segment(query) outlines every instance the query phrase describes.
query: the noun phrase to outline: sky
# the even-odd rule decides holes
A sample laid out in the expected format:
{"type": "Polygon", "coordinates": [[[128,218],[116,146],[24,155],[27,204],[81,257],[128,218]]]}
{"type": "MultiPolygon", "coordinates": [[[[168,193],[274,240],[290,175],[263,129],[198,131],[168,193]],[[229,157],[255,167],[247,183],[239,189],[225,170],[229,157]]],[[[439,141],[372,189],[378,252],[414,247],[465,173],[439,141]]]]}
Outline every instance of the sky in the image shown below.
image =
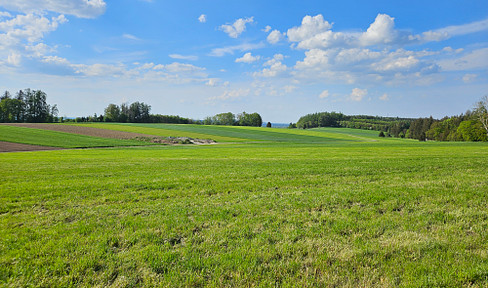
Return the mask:
{"type": "Polygon", "coordinates": [[[7,90],[14,94],[21,89],[30,88],[47,92],[49,104],[57,104],[60,116],[74,117],[101,114],[108,104],[131,103],[137,101],[151,105],[153,114],[178,115],[198,120],[219,113],[259,112],[265,122],[284,123],[295,122],[304,114],[327,111],[341,112],[348,115],[369,115],[403,117],[441,117],[459,115],[469,109],[488,92],[488,0],[404,1],[397,0],[341,1],[307,0],[298,1],[252,0],[243,1],[223,0],[185,0],[177,1],[143,0],[0,0],[0,91],[7,90]]]}

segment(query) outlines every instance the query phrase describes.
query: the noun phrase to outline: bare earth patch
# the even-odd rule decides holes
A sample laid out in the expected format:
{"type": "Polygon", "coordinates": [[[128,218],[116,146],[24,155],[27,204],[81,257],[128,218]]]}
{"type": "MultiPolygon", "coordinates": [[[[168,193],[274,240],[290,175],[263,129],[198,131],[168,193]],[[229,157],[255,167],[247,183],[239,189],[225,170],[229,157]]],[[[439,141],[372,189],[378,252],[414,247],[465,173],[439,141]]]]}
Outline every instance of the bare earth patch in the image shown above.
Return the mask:
{"type": "Polygon", "coordinates": [[[55,147],[41,146],[35,145],[23,144],[7,142],[0,141],[0,153],[3,152],[11,152],[32,151],[53,150],[60,150],[64,148],[55,147]]]}

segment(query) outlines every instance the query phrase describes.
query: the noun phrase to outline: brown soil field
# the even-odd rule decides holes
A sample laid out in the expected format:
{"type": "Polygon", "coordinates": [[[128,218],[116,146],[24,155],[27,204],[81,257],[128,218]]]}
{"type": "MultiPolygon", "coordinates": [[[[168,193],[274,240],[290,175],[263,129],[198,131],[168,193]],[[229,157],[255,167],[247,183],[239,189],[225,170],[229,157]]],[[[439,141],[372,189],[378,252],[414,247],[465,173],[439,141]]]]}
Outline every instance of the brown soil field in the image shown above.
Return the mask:
{"type": "Polygon", "coordinates": [[[78,134],[97,137],[108,138],[123,139],[146,138],[153,138],[159,136],[150,135],[146,134],[126,132],[103,129],[98,128],[88,127],[69,125],[49,124],[43,123],[10,123],[2,125],[32,128],[49,130],[70,133],[78,134]]]}
{"type": "Polygon", "coordinates": [[[55,147],[39,146],[36,145],[22,144],[7,142],[0,141],[0,152],[11,152],[32,151],[53,150],[60,150],[64,148],[55,147]]]}

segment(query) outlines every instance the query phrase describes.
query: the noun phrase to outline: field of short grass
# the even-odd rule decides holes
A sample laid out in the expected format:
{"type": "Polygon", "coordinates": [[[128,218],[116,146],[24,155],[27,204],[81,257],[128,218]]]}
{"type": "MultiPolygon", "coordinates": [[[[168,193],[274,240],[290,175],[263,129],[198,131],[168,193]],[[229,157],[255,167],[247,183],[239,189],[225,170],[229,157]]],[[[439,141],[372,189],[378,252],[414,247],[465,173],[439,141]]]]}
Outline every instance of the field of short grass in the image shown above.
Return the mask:
{"type": "Polygon", "coordinates": [[[150,143],[139,141],[118,139],[97,137],[69,133],[40,129],[10,126],[6,125],[0,125],[0,141],[36,145],[56,147],[67,148],[79,148],[102,147],[127,146],[131,146],[150,145],[150,143]]]}
{"type": "MultiPolygon", "coordinates": [[[[379,139],[376,132],[345,129],[316,129],[309,131],[257,128],[232,130],[227,127],[215,127],[220,131],[200,130],[200,134],[220,133],[222,137],[245,139],[251,143],[198,146],[165,146],[11,153],[0,154],[0,286],[79,286],[83,287],[102,286],[127,287],[144,286],[195,287],[250,286],[263,287],[330,286],[433,287],[446,286],[486,287],[488,283],[488,147],[485,143],[426,143],[397,139],[379,139]],[[278,141],[268,140],[274,132],[278,141]]],[[[175,125],[174,131],[194,130],[199,127],[175,125]]]]}

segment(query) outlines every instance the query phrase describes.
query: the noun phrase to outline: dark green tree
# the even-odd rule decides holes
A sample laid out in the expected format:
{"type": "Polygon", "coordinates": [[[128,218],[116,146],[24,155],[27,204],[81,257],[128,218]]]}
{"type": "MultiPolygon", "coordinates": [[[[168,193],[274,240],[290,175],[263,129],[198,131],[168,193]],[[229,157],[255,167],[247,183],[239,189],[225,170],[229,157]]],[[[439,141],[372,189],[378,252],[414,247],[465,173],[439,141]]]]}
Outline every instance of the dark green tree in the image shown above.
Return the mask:
{"type": "Polygon", "coordinates": [[[110,104],[105,108],[104,112],[104,116],[105,122],[121,122],[120,119],[121,115],[121,111],[119,106],[115,104],[110,104]]]}

